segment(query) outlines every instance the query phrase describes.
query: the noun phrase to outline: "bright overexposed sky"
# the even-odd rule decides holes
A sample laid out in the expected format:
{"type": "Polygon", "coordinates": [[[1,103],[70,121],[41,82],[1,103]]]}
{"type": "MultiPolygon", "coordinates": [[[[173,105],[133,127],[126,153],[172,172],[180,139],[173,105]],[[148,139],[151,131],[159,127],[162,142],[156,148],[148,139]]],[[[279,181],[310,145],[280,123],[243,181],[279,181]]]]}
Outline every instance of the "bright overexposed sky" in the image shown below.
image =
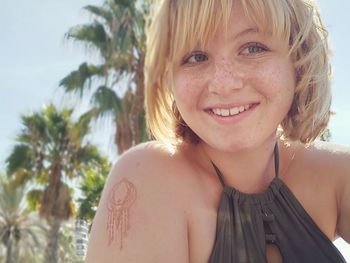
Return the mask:
{"type": "MultiPolygon", "coordinates": [[[[20,115],[39,110],[44,105],[51,101],[60,102],[62,93],[58,87],[59,80],[65,76],[87,58],[88,54],[84,51],[83,47],[64,41],[64,35],[71,26],[88,22],[90,17],[82,10],[83,6],[90,4],[101,4],[103,0],[61,0],[57,1],[49,0],[2,0],[0,11],[0,100],[0,172],[4,172],[4,161],[13,147],[15,139],[21,128],[20,115]]],[[[333,51],[333,108],[337,114],[333,116],[329,125],[332,135],[332,142],[350,146],[350,89],[349,85],[350,67],[350,36],[348,26],[348,21],[350,6],[350,2],[346,0],[318,0],[319,6],[330,35],[330,44],[333,51]]],[[[110,154],[114,150],[110,136],[103,134],[108,131],[108,127],[97,131],[93,137],[94,142],[99,145],[103,153],[110,154]]],[[[340,241],[335,242],[350,262],[350,246],[345,245],[340,241]]]]}

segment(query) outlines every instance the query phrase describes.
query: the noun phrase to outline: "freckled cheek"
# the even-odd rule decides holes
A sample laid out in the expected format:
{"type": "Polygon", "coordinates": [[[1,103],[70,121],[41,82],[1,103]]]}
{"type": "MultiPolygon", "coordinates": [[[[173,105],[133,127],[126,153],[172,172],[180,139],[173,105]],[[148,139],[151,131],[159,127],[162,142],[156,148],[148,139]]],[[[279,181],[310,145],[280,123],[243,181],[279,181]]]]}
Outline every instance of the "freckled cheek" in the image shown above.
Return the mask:
{"type": "Polygon", "coordinates": [[[204,79],[197,75],[193,74],[182,74],[180,75],[175,77],[174,82],[173,90],[176,102],[178,106],[185,105],[188,107],[190,106],[194,107],[198,104],[201,95],[205,86],[205,82],[204,79]]]}
{"type": "Polygon", "coordinates": [[[282,100],[282,97],[288,97],[294,93],[295,83],[294,75],[292,69],[289,67],[282,67],[277,65],[275,66],[265,68],[256,74],[257,79],[260,83],[261,92],[264,93],[267,98],[280,97],[282,100]]]}

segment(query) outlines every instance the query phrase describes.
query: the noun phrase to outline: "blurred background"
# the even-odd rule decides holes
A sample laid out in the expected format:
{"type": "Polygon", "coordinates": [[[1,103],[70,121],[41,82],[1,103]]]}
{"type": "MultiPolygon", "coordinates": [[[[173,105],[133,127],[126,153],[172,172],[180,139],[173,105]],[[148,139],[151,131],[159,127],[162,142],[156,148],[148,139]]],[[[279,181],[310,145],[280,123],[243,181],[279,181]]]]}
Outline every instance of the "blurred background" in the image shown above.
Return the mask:
{"type": "MultiPolygon", "coordinates": [[[[142,103],[144,48],[144,14],[148,12],[147,1],[137,0],[63,0],[59,1],[45,0],[18,1],[2,0],[0,11],[1,38],[0,45],[0,233],[0,262],[83,262],[88,238],[88,233],[108,171],[118,155],[131,146],[147,139],[145,130],[142,103]]],[[[350,36],[346,22],[350,4],[344,0],[318,0],[319,6],[330,35],[330,43],[333,53],[333,110],[337,113],[332,118],[323,139],[350,147],[350,91],[348,80],[350,65],[350,36]]],[[[350,246],[339,238],[335,243],[350,263],[350,246]]]]}

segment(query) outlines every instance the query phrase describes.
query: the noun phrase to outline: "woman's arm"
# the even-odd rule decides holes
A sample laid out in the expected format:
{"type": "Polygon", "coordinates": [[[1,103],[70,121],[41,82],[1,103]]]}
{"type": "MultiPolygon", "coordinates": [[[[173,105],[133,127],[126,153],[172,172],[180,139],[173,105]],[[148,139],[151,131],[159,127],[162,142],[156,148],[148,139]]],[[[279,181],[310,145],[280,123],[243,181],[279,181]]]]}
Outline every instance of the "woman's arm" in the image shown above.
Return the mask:
{"type": "Polygon", "coordinates": [[[342,164],[339,170],[340,175],[339,192],[339,196],[338,200],[339,208],[337,228],[337,234],[349,243],[350,243],[350,149],[349,152],[345,153],[342,158],[342,164]]]}
{"type": "Polygon", "coordinates": [[[187,223],[184,211],[174,201],[161,179],[160,170],[156,167],[161,160],[150,147],[139,146],[121,157],[115,165],[109,176],[93,223],[86,260],[87,263],[109,263],[113,262],[134,263],[161,263],[168,262],[185,263],[189,262],[188,256],[187,223]]]}

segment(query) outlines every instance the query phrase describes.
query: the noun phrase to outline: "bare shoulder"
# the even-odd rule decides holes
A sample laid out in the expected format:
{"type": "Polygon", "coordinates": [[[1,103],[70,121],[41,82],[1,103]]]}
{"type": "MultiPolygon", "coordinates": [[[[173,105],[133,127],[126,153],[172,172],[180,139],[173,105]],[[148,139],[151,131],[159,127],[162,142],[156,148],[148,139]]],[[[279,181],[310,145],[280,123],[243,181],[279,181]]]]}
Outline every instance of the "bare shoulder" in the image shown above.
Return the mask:
{"type": "Polygon", "coordinates": [[[340,179],[349,174],[350,170],[350,148],[345,146],[331,143],[327,142],[318,141],[303,149],[305,160],[309,164],[310,168],[315,170],[322,171],[340,179]]]}
{"type": "Polygon", "coordinates": [[[163,145],[158,142],[152,141],[150,142],[142,143],[130,149],[121,155],[118,159],[114,165],[110,175],[111,179],[115,178],[124,177],[126,176],[130,179],[139,180],[143,180],[147,174],[148,179],[158,175],[159,170],[162,170],[167,164],[172,162],[173,157],[173,153],[163,145]],[[152,173],[148,173],[149,170],[152,173]]]}
{"type": "MultiPolygon", "coordinates": [[[[285,181],[306,210],[325,234],[332,240],[340,230],[336,228],[340,219],[339,215],[345,203],[344,200],[349,199],[350,195],[345,193],[350,190],[350,148],[326,142],[315,142],[310,145],[306,145],[299,143],[295,143],[289,152],[290,159],[294,159],[291,163],[290,168],[286,174],[285,181]]],[[[345,218],[350,219],[347,215],[345,218]]]]}
{"type": "Polygon", "coordinates": [[[326,188],[333,191],[338,201],[340,198],[339,194],[343,192],[342,188],[349,182],[350,176],[350,148],[341,145],[325,142],[318,141],[308,146],[300,146],[298,162],[299,162],[299,169],[304,176],[309,178],[313,185],[322,185],[326,188]]]}
{"type": "Polygon", "coordinates": [[[328,142],[320,141],[315,141],[309,148],[319,153],[335,155],[346,155],[350,156],[350,147],[349,147],[342,145],[328,142]]]}
{"type": "Polygon", "coordinates": [[[180,201],[176,199],[176,186],[180,183],[175,181],[176,163],[174,154],[157,142],[149,142],[137,146],[124,153],[113,166],[104,189],[96,215],[93,223],[86,262],[143,262],[187,262],[188,257],[186,216],[180,201]]]}
{"type": "Polygon", "coordinates": [[[327,179],[327,183],[330,185],[334,185],[334,193],[336,201],[336,225],[335,234],[340,236],[349,243],[350,241],[350,167],[350,148],[334,144],[326,143],[318,143],[310,150],[312,155],[317,159],[318,157],[317,165],[322,169],[324,169],[323,173],[327,179]]]}

